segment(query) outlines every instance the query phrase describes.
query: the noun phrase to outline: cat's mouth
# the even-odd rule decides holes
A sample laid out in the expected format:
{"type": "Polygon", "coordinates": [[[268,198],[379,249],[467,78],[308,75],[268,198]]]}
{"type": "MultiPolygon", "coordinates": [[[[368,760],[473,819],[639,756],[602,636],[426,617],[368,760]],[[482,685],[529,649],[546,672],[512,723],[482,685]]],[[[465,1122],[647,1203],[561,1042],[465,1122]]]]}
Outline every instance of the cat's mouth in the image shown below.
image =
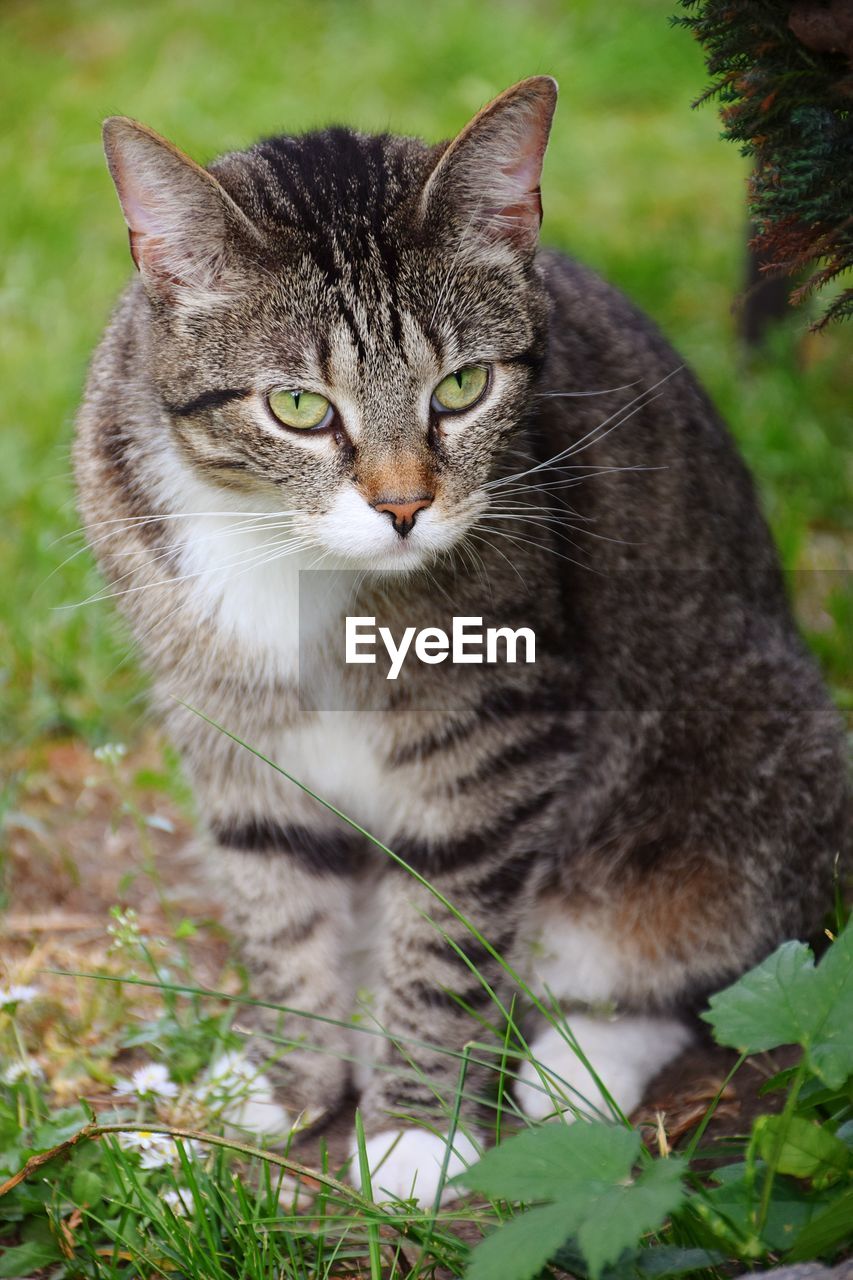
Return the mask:
{"type": "Polygon", "coordinates": [[[438,555],[450,549],[461,537],[467,524],[443,510],[440,504],[424,498],[409,501],[370,503],[352,489],[339,494],[314,532],[324,551],[352,562],[353,566],[376,571],[420,568],[434,561],[438,555]]]}

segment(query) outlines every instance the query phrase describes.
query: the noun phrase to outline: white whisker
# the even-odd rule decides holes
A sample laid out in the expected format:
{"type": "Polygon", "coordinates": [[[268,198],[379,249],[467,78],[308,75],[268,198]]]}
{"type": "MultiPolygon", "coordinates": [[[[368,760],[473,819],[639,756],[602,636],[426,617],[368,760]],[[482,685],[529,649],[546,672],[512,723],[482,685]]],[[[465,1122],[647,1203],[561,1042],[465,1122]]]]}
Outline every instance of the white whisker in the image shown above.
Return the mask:
{"type": "MultiPolygon", "coordinates": [[[[226,526],[211,533],[192,538],[194,544],[205,542],[221,536],[232,536],[239,533],[267,532],[290,527],[288,519],[276,524],[259,524],[253,520],[226,526]]],[[[128,530],[123,526],[91,540],[55,567],[43,580],[36,589],[40,590],[59,572],[88,550],[128,530]]],[[[177,542],[148,549],[154,553],[150,558],[151,562],[156,562],[182,550],[182,543],[177,542]]],[[[113,552],[116,557],[139,556],[141,550],[137,547],[113,552]]],[[[131,570],[126,574],[120,575],[114,582],[121,581],[135,570],[131,570]]]]}
{"type": "MultiPolygon", "coordinates": [[[[181,598],[178,603],[161,617],[156,619],[150,627],[136,634],[136,641],[139,646],[186,606],[187,601],[181,598]]],[[[242,568],[236,573],[229,575],[232,581],[244,573],[261,566],[253,562],[242,568]]],[[[278,558],[282,558],[282,554],[292,554],[291,550],[283,553],[277,553],[260,562],[262,564],[278,558]]],[[[114,674],[130,657],[128,653],[110,674],[114,674]]],[[[305,538],[303,548],[296,547],[295,550],[306,549],[312,545],[309,539],[305,538]]],[[[218,569],[221,566],[213,566],[218,569]]]]}
{"type": "MultiPolygon", "coordinates": [[[[154,581],[127,588],[117,592],[97,593],[75,604],[58,606],[57,611],[64,611],[107,600],[113,599],[159,587],[176,585],[208,574],[229,569],[237,565],[245,565],[247,553],[245,548],[238,556],[203,569],[174,577],[154,581]]],[[[254,567],[256,563],[264,563],[266,555],[270,548],[266,546],[262,548],[252,548],[249,554],[249,562],[245,568],[254,567]]],[[[289,540],[284,540],[274,545],[280,548],[288,548],[287,555],[298,549],[302,538],[296,538],[289,540]]]]}
{"type": "Polygon", "coordinates": [[[493,536],[502,537],[520,545],[530,546],[540,551],[544,551],[549,554],[592,572],[598,572],[591,566],[583,563],[558,551],[554,548],[517,534],[510,534],[504,530],[492,529],[488,532],[493,536]]]}
{"type": "Polygon", "coordinates": [[[660,396],[662,392],[655,396],[650,395],[685,367],[680,365],[599,423],[582,437],[552,457],[511,476],[498,478],[485,484],[483,489],[492,489],[501,488],[524,476],[552,467],[566,459],[598,443],[614,430],[618,428],[660,396]]]}
{"type": "Polygon", "coordinates": [[[611,388],[585,391],[552,391],[536,393],[538,398],[584,398],[610,394],[632,388],[640,384],[641,378],[632,382],[611,388]]]}
{"type": "Polygon", "coordinates": [[[594,479],[600,476],[625,472],[637,472],[666,470],[664,465],[645,465],[641,464],[609,467],[598,467],[587,464],[568,464],[552,467],[556,471],[585,471],[589,474],[570,477],[565,479],[514,485],[502,489],[502,493],[508,495],[517,493],[537,491],[544,492],[551,490],[574,487],[590,479],[594,479]]]}
{"type": "Polygon", "coordinates": [[[198,511],[163,513],[140,516],[115,517],[102,520],[92,521],[53,540],[50,546],[74,536],[85,536],[88,530],[108,525],[121,525],[130,528],[149,523],[188,519],[216,517],[237,517],[244,519],[268,520],[299,514],[296,510],[278,510],[271,512],[230,511],[220,509],[211,511],[198,511]]]}
{"type": "Polygon", "coordinates": [[[502,557],[519,578],[523,585],[526,585],[523,577],[519,569],[500,547],[499,547],[489,538],[472,530],[466,536],[481,542],[502,557]]]}
{"type": "MultiPolygon", "coordinates": [[[[235,532],[244,532],[261,531],[265,533],[281,529],[291,529],[290,521],[284,521],[279,524],[265,526],[261,529],[256,525],[248,529],[244,526],[232,526],[192,539],[193,546],[221,536],[229,535],[235,532]]],[[[156,553],[146,556],[147,564],[155,564],[172,556],[180,556],[186,547],[186,543],[176,542],[161,549],[151,548],[156,553]]],[[[137,573],[137,568],[133,567],[126,572],[112,579],[110,585],[114,586],[137,573]]],[[[139,556],[140,552],[139,548],[116,553],[122,556],[139,556]]],[[[45,578],[45,583],[69,561],[66,561],[45,578]]],[[[244,552],[248,553],[254,550],[261,550],[262,546],[257,548],[243,548],[244,552]]]]}
{"type": "MultiPolygon", "coordinates": [[[[503,512],[499,510],[484,513],[482,519],[495,519],[511,521],[521,521],[540,525],[549,529],[559,536],[562,530],[567,529],[599,540],[621,545],[641,545],[630,541],[601,534],[596,531],[566,523],[557,516],[540,515],[536,514],[527,515],[517,512],[503,512]]],[[[566,539],[577,546],[571,539],[566,539]]]]}

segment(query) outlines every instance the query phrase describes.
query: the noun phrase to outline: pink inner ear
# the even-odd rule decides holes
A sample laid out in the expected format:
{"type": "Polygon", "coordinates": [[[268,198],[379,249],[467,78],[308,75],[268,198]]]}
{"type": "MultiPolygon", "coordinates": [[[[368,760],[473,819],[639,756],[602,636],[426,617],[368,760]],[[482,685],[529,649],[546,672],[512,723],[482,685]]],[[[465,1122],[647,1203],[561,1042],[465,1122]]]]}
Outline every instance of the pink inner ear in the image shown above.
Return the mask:
{"type": "Polygon", "coordinates": [[[116,163],[114,175],[123,213],[127,224],[131,256],[137,269],[142,269],[143,259],[153,262],[156,256],[156,240],[149,239],[162,229],[163,217],[157,218],[156,198],[152,199],[151,193],[138,185],[138,180],[128,176],[126,165],[116,163]]]}
{"type": "Polygon", "coordinates": [[[501,171],[507,178],[509,183],[519,191],[519,198],[497,211],[503,218],[529,221],[535,218],[537,227],[542,222],[542,209],[540,187],[540,181],[544,150],[537,138],[529,138],[527,147],[512,163],[501,167],[501,171]]]}
{"type": "Polygon", "coordinates": [[[494,219],[499,219],[505,234],[512,238],[513,225],[519,229],[519,233],[523,236],[524,231],[532,225],[536,230],[541,224],[543,215],[540,192],[538,188],[523,197],[518,201],[511,204],[484,210],[487,217],[494,219]]]}
{"type": "Polygon", "coordinates": [[[128,230],[128,235],[131,257],[137,269],[140,269],[140,236],[129,227],[128,230]]]}
{"type": "Polygon", "coordinates": [[[128,182],[122,173],[119,183],[122,205],[125,218],[133,234],[138,235],[146,235],[155,232],[157,228],[157,220],[156,215],[149,206],[141,192],[136,190],[132,182],[128,182]]]}
{"type": "Polygon", "coordinates": [[[543,216],[539,182],[544,154],[544,143],[539,135],[530,131],[525,138],[526,145],[509,162],[498,167],[504,181],[499,185],[512,195],[507,202],[484,207],[483,212],[501,236],[520,243],[537,234],[543,216]]]}
{"type": "Polygon", "coordinates": [[[501,172],[505,174],[509,181],[522,192],[531,194],[538,193],[545,148],[539,133],[530,131],[525,137],[525,145],[511,163],[501,167],[501,172]]]}
{"type": "Polygon", "coordinates": [[[484,147],[485,155],[492,149],[494,167],[490,181],[486,167],[481,180],[484,186],[493,188],[483,210],[490,222],[492,233],[528,249],[535,242],[542,219],[542,207],[539,185],[552,112],[553,102],[541,97],[515,106],[508,119],[499,113],[491,122],[491,146],[484,147]]]}
{"type": "Polygon", "coordinates": [[[129,230],[130,251],[135,265],[150,280],[157,280],[159,289],[169,292],[181,286],[212,287],[222,251],[219,227],[212,227],[203,201],[190,183],[181,186],[179,172],[171,186],[168,180],[171,176],[157,173],[143,153],[137,166],[115,164],[114,174],[122,208],[129,230]]]}
{"type": "Polygon", "coordinates": [[[135,166],[125,164],[122,157],[116,157],[113,164],[113,174],[124,216],[133,237],[162,233],[164,220],[161,208],[162,200],[140,176],[140,169],[144,174],[146,154],[142,151],[135,166]]]}
{"type": "Polygon", "coordinates": [[[152,225],[144,203],[138,198],[138,194],[127,177],[125,166],[114,163],[113,174],[122,210],[128,229],[128,235],[131,257],[138,270],[142,269],[143,243],[152,225]]]}

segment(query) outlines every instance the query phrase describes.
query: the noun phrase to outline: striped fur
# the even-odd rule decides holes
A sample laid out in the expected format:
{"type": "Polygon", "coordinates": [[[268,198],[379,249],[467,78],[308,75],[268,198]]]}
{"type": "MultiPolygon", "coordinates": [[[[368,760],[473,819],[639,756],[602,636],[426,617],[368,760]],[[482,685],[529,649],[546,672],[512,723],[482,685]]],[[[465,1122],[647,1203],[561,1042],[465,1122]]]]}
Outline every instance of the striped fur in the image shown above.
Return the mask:
{"type": "MultiPolygon", "coordinates": [[[[634,1017],[626,1051],[652,1019],[684,1012],[785,938],[817,926],[847,828],[842,731],[789,616],[773,547],[744,468],[707,398],[658,333],[614,290],[562,256],[537,250],[539,171],[554,103],[554,82],[537,77],[502,94],[450,146],[339,129],[266,140],[201,170],[151,132],[122,119],[107,123],[106,144],[141,275],[123,297],[94,359],[80,416],[76,458],[80,498],[92,545],[154,677],[155,702],[196,789],[208,855],[261,1000],[303,1010],[308,1020],[257,1012],[262,1053],[289,1112],[330,1108],[348,1085],[348,1058],[378,1058],[361,1103],[371,1131],[383,1134],[401,1112],[433,1123],[437,1096],[452,1096],[459,1054],[508,981],[492,955],[441,901],[251,753],[185,708],[187,703],[286,769],[388,844],[526,973],[567,1003],[611,1001],[634,1017]],[[372,671],[332,664],[332,642],[347,612],[420,628],[461,613],[537,630],[534,666],[409,667],[380,711],[372,671]],[[314,679],[299,690],[298,574],[312,567],[369,570],[355,595],[331,588],[303,643],[314,679]],[[277,426],[264,399],[276,386],[318,389],[337,407],[332,429],[302,434],[277,426]],[[488,394],[459,417],[436,417],[431,390],[449,372],[472,361],[491,366],[488,394]],[[433,499],[404,540],[372,505],[424,492],[433,499]],[[374,990],[367,1022],[388,1032],[385,1040],[345,1029],[362,982],[374,990]],[[355,907],[367,903],[377,923],[366,931],[355,907]]],[[[634,1098],[658,1056],[641,1053],[627,1091],[634,1098]]],[[[471,1096],[488,1095],[488,1068],[473,1062],[467,1082],[471,1096]]]]}

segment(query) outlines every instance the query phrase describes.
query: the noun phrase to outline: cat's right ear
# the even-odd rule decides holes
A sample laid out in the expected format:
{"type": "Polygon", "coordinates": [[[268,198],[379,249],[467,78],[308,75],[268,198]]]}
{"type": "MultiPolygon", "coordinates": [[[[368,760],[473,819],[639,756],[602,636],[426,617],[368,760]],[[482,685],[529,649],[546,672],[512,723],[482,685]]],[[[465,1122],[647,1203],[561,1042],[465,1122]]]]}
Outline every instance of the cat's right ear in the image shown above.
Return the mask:
{"type": "Polygon", "coordinates": [[[534,76],[509,88],[481,110],[443,152],[427,182],[421,198],[423,223],[426,228],[452,226],[462,239],[471,236],[525,255],[536,249],[542,215],[540,183],[544,157],[557,99],[557,82],[549,76],[534,76]]]}
{"type": "Polygon", "coordinates": [[[106,159],[129,231],[131,254],[149,292],[163,299],[196,307],[225,301],[238,287],[240,276],[233,268],[231,250],[240,238],[256,239],[257,231],[215,177],[150,128],[125,117],[111,117],[104,122],[103,137],[106,159]]]}

